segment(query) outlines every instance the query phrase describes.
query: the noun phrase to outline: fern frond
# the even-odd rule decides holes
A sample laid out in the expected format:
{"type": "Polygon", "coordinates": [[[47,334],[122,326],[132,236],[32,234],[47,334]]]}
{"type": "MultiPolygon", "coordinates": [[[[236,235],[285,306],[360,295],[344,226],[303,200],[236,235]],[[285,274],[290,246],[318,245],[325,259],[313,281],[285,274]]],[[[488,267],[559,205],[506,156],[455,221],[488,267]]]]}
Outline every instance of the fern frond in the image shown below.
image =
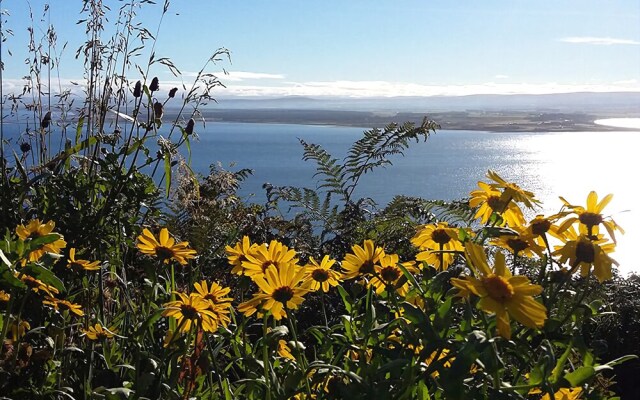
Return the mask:
{"type": "Polygon", "coordinates": [[[318,189],[327,189],[327,193],[333,193],[346,199],[345,184],[346,186],[344,166],[340,164],[338,159],[334,158],[321,146],[317,144],[310,144],[301,139],[298,139],[304,148],[303,159],[305,161],[311,160],[316,162],[318,171],[314,174],[314,178],[319,176],[319,182],[318,189]]]}

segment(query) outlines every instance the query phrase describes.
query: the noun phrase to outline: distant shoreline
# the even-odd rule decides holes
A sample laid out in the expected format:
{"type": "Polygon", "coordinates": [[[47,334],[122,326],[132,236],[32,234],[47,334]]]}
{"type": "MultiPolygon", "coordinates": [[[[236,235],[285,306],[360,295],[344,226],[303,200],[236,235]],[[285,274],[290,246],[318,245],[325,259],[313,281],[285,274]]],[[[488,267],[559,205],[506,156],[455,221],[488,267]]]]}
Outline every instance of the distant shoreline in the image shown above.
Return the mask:
{"type": "Polygon", "coordinates": [[[597,115],[584,113],[513,111],[506,112],[492,111],[436,112],[428,114],[402,112],[386,113],[362,111],[285,109],[210,109],[202,111],[202,117],[209,122],[267,123],[282,124],[336,126],[380,128],[393,122],[400,123],[408,122],[421,123],[425,116],[439,124],[442,130],[458,130],[500,132],[566,132],[640,130],[638,127],[614,126],[603,124],[602,120],[628,118],[634,116],[612,115],[597,115]]]}

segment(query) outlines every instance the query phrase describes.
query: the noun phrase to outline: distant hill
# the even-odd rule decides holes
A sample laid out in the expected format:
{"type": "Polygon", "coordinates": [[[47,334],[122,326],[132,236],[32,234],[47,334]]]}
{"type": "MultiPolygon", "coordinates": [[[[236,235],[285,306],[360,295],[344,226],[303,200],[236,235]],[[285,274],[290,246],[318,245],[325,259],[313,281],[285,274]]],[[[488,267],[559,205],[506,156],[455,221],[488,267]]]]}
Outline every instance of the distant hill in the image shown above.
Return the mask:
{"type": "Polygon", "coordinates": [[[439,112],[462,111],[529,111],[552,112],[601,112],[623,116],[640,116],[640,92],[625,92],[603,93],[584,92],[575,93],[532,95],[488,95],[409,97],[353,98],[291,96],[277,98],[245,97],[226,97],[218,98],[218,103],[212,108],[221,109],[272,109],[276,108],[297,109],[362,111],[379,112],[439,112]]]}

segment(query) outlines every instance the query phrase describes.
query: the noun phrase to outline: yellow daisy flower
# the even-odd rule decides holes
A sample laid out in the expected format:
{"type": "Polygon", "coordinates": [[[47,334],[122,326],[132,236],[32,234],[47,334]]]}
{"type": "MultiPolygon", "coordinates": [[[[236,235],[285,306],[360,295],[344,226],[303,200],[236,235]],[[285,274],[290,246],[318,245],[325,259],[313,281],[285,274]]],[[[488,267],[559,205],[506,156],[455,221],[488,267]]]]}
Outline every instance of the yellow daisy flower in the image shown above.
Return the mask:
{"type": "Polygon", "coordinates": [[[142,235],[138,236],[138,249],[144,254],[158,257],[162,261],[167,265],[172,259],[185,266],[188,261],[196,256],[196,251],[188,248],[189,242],[184,242],[176,243],[174,239],[170,237],[168,230],[164,228],[161,229],[158,240],[147,228],[144,228],[142,235]]]}
{"type": "Polygon", "coordinates": [[[254,243],[252,244],[248,236],[244,236],[242,240],[237,243],[234,247],[227,245],[225,248],[227,255],[228,261],[233,267],[231,272],[235,274],[240,275],[244,274],[244,268],[242,265],[243,262],[247,260],[247,255],[254,255],[258,247],[258,245],[254,243]]]}
{"type": "Polygon", "coordinates": [[[211,302],[194,293],[190,295],[179,292],[174,292],[180,299],[168,302],[163,305],[165,309],[162,313],[163,316],[176,319],[178,327],[180,325],[180,332],[189,332],[192,326],[200,326],[205,332],[215,332],[218,328],[218,319],[216,313],[210,309],[211,302]]]}
{"type": "Polygon", "coordinates": [[[531,258],[537,255],[541,257],[544,250],[537,242],[535,237],[527,228],[520,226],[510,228],[514,231],[512,235],[504,234],[492,240],[491,244],[508,250],[517,256],[522,256],[531,258]]]}
{"type": "Polygon", "coordinates": [[[77,269],[88,270],[86,271],[99,270],[100,268],[100,261],[95,261],[91,262],[87,260],[81,259],[75,259],[76,248],[71,248],[69,252],[69,257],[67,266],[68,268],[77,269]]]}
{"type": "Polygon", "coordinates": [[[439,222],[435,224],[424,225],[411,240],[412,244],[422,250],[416,257],[417,261],[422,262],[423,261],[439,270],[447,269],[449,265],[451,265],[456,255],[452,252],[464,252],[462,244],[458,238],[458,229],[449,227],[447,222],[439,222]]]}
{"type": "Polygon", "coordinates": [[[242,266],[246,275],[252,277],[259,275],[263,276],[268,268],[273,265],[277,270],[289,265],[295,265],[298,261],[295,250],[289,248],[278,241],[272,240],[269,245],[263,244],[259,246],[250,254],[245,254],[246,260],[242,262],[242,266]]]}
{"type": "Polygon", "coordinates": [[[502,189],[503,191],[501,200],[505,202],[513,201],[524,204],[528,208],[533,209],[535,206],[540,204],[540,201],[536,199],[534,193],[523,189],[514,183],[507,182],[496,173],[496,172],[489,170],[487,174],[488,178],[495,182],[491,185],[493,188],[502,189]]]}
{"type": "Polygon", "coordinates": [[[558,262],[563,264],[568,262],[571,267],[572,272],[579,267],[581,271],[581,276],[587,277],[592,266],[593,272],[597,279],[601,283],[612,278],[612,264],[618,265],[618,263],[607,254],[613,252],[615,248],[615,244],[602,239],[598,237],[590,236],[583,234],[578,235],[572,227],[565,232],[567,240],[563,246],[556,246],[552,255],[559,257],[558,262]]]}
{"type": "Polygon", "coordinates": [[[559,231],[559,226],[555,224],[560,216],[556,214],[548,217],[541,215],[537,215],[528,223],[527,228],[528,233],[534,237],[539,246],[544,247],[548,246],[545,240],[546,235],[548,234],[560,240],[565,240],[564,233],[559,231]]]}
{"type": "Polygon", "coordinates": [[[485,182],[478,182],[479,190],[472,191],[470,194],[471,198],[469,202],[470,207],[474,208],[478,207],[474,218],[479,219],[483,224],[487,224],[494,212],[500,215],[503,220],[501,226],[509,225],[510,227],[523,225],[525,221],[522,211],[516,203],[502,198],[503,193],[495,189],[485,182]]]}
{"type": "Polygon", "coordinates": [[[112,329],[104,327],[101,324],[97,323],[93,326],[90,326],[87,330],[83,330],[84,335],[90,340],[95,341],[101,341],[106,339],[110,339],[114,337],[116,333],[116,331],[112,329]]]}
{"type": "MultiPolygon", "coordinates": [[[[576,388],[561,388],[554,393],[554,400],[579,400],[582,394],[582,390],[581,386],[576,388]]],[[[538,395],[543,392],[538,388],[534,388],[527,393],[530,395],[538,395]]],[[[546,393],[539,399],[542,400],[551,400],[550,394],[546,393]]]]}
{"type": "Polygon", "coordinates": [[[331,269],[331,268],[337,260],[332,259],[327,255],[325,255],[319,264],[313,257],[310,257],[309,263],[304,267],[305,271],[305,275],[304,280],[310,283],[309,287],[311,291],[316,291],[321,290],[326,293],[331,286],[337,286],[341,278],[339,272],[331,269]]]}
{"type": "Polygon", "coordinates": [[[570,227],[573,223],[578,222],[587,227],[587,235],[592,235],[597,236],[599,232],[599,225],[602,224],[609,234],[614,243],[616,243],[615,232],[617,230],[624,234],[624,230],[616,224],[614,220],[609,217],[604,217],[602,214],[603,209],[607,206],[614,196],[611,194],[606,195],[599,203],[596,191],[591,191],[587,197],[587,203],[586,207],[572,205],[562,197],[559,197],[564,204],[564,206],[576,215],[570,217],[562,223],[559,229],[561,233],[570,227]]]}
{"type": "Polygon", "coordinates": [[[231,306],[232,298],[226,296],[230,293],[230,288],[223,287],[220,285],[214,282],[209,283],[203,280],[199,284],[197,281],[194,285],[197,294],[210,303],[210,307],[209,309],[215,313],[219,324],[225,327],[227,327],[230,320],[229,315],[231,306]]]}
{"type": "Polygon", "coordinates": [[[342,262],[342,267],[344,271],[342,275],[343,279],[349,279],[367,276],[373,274],[375,270],[375,265],[380,266],[379,262],[385,255],[384,249],[375,246],[372,240],[365,240],[363,243],[364,247],[357,245],[352,246],[353,253],[346,254],[345,258],[342,262]]]}
{"type": "Polygon", "coordinates": [[[278,340],[277,353],[280,357],[281,357],[294,361],[295,361],[295,358],[291,352],[291,350],[287,344],[286,340],[280,339],[278,340]]]}
{"type": "Polygon", "coordinates": [[[540,285],[531,284],[528,278],[524,276],[512,276],[505,263],[505,256],[501,253],[496,253],[494,268],[490,268],[482,246],[470,242],[465,245],[465,252],[469,265],[475,273],[476,277],[467,276],[462,279],[452,278],[451,283],[456,287],[480,297],[477,307],[482,310],[496,315],[498,334],[508,339],[511,337],[510,315],[514,317],[517,321],[529,328],[541,328],[547,318],[545,306],[538,302],[531,297],[541,293],[543,289],[540,285]]]}
{"type": "Polygon", "coordinates": [[[53,231],[55,224],[53,221],[49,221],[43,224],[39,219],[33,219],[26,226],[21,224],[16,227],[16,233],[21,240],[26,241],[29,239],[34,239],[51,234],[56,234],[60,238],[51,243],[46,244],[37,249],[31,251],[28,256],[27,260],[23,260],[23,266],[27,261],[32,262],[38,261],[45,253],[59,254],[62,248],[66,247],[66,243],[63,238],[63,236],[53,231]]]}
{"type": "MultiPolygon", "coordinates": [[[[380,259],[380,265],[375,265],[375,273],[369,284],[374,287],[377,294],[384,292],[389,287],[394,287],[400,296],[405,296],[409,290],[409,285],[402,271],[398,266],[399,262],[399,257],[395,254],[386,255],[380,259]]],[[[413,262],[406,262],[401,264],[410,272],[413,273],[419,272],[418,271],[413,262]]]]}
{"type": "Polygon", "coordinates": [[[68,310],[72,313],[78,316],[84,316],[84,313],[80,304],[72,303],[66,300],[63,300],[52,297],[48,297],[42,301],[42,304],[50,306],[57,311],[61,311],[68,310]]]}
{"type": "Polygon", "coordinates": [[[286,264],[278,269],[274,265],[270,265],[263,276],[259,275],[254,275],[254,280],[262,292],[254,294],[253,298],[239,305],[238,310],[248,316],[252,315],[258,311],[260,315],[269,311],[277,321],[287,316],[287,310],[297,309],[304,299],[303,297],[309,290],[309,283],[304,281],[304,269],[294,264],[286,264]]]}
{"type": "Polygon", "coordinates": [[[33,292],[38,293],[42,292],[46,294],[51,297],[54,297],[54,294],[59,294],[59,290],[56,288],[43,282],[40,280],[33,277],[29,275],[24,274],[20,274],[16,272],[15,275],[17,277],[30,288],[33,292]]]}
{"type": "Polygon", "coordinates": [[[9,302],[11,295],[3,290],[0,290],[0,302],[9,302]]]}

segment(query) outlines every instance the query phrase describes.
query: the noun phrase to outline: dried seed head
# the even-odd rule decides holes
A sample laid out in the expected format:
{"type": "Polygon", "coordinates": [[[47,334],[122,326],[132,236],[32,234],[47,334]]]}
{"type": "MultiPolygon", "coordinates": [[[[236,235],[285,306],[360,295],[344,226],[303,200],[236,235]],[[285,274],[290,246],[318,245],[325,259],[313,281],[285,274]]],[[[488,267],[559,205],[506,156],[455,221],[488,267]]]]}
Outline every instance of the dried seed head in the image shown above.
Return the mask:
{"type": "Polygon", "coordinates": [[[185,129],[185,133],[188,135],[192,135],[193,133],[195,122],[193,118],[191,118],[188,122],[186,127],[185,129]]]}
{"type": "Polygon", "coordinates": [[[154,77],[149,87],[149,90],[152,92],[158,91],[159,89],[159,81],[157,77],[154,77]]]}
{"type": "Polygon", "coordinates": [[[133,93],[134,97],[137,98],[141,96],[142,87],[141,83],[142,82],[138,80],[135,85],[133,93]]]}
{"type": "Polygon", "coordinates": [[[41,127],[45,129],[49,127],[51,120],[51,113],[50,111],[46,113],[41,122],[41,127]]]}
{"type": "Polygon", "coordinates": [[[161,119],[163,115],[163,104],[157,101],[154,104],[153,108],[154,110],[154,115],[155,119],[161,119]]]}
{"type": "Polygon", "coordinates": [[[26,153],[30,151],[31,149],[31,145],[27,142],[22,142],[20,145],[20,150],[24,153],[26,153]]]}
{"type": "Polygon", "coordinates": [[[169,92],[169,98],[174,98],[176,93],[178,89],[179,88],[176,87],[172,88],[169,92]]]}

